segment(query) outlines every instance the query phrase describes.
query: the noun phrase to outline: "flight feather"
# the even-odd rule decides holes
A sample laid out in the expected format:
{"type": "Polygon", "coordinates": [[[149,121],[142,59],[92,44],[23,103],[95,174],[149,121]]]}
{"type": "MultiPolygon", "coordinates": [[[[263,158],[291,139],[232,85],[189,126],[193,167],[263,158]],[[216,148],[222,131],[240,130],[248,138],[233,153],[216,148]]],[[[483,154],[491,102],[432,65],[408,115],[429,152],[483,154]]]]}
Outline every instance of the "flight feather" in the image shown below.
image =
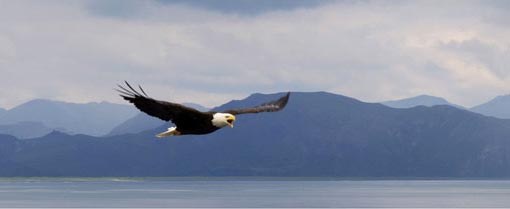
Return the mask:
{"type": "Polygon", "coordinates": [[[280,110],[284,108],[286,105],[288,101],[290,96],[290,92],[289,91],[286,95],[276,100],[265,103],[262,104],[251,108],[239,109],[234,109],[223,111],[221,112],[229,113],[235,115],[250,113],[271,112],[275,112],[280,110]]]}
{"type": "Polygon", "coordinates": [[[191,113],[191,114],[202,113],[197,110],[180,104],[164,101],[156,100],[152,98],[148,97],[144,90],[139,86],[140,91],[144,94],[140,93],[127,82],[126,81],[127,88],[120,85],[117,86],[121,88],[116,90],[121,93],[120,96],[131,103],[132,103],[140,110],[150,115],[166,121],[171,121],[178,120],[179,118],[191,113]]]}

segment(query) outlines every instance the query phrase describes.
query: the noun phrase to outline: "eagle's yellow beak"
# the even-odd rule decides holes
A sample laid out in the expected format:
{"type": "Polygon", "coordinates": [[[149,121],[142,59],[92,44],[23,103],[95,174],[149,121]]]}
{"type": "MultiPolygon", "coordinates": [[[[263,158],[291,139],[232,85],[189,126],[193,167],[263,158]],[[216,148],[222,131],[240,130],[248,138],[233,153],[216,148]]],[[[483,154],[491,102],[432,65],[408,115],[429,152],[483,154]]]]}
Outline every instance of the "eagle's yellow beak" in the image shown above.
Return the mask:
{"type": "Polygon", "coordinates": [[[231,115],[233,116],[227,116],[227,121],[228,125],[232,128],[234,127],[233,123],[236,119],[235,116],[231,115]]]}

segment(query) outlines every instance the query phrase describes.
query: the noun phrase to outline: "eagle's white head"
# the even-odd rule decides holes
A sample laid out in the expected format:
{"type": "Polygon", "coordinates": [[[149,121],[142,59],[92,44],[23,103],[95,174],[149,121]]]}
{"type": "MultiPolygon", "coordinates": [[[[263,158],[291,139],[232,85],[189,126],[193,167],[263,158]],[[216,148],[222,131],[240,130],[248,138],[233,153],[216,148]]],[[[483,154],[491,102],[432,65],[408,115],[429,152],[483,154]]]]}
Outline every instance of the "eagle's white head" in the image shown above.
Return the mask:
{"type": "Polygon", "coordinates": [[[212,124],[217,127],[222,128],[228,125],[229,126],[232,128],[233,128],[233,123],[236,119],[237,118],[233,115],[228,113],[217,113],[213,114],[212,124]]]}

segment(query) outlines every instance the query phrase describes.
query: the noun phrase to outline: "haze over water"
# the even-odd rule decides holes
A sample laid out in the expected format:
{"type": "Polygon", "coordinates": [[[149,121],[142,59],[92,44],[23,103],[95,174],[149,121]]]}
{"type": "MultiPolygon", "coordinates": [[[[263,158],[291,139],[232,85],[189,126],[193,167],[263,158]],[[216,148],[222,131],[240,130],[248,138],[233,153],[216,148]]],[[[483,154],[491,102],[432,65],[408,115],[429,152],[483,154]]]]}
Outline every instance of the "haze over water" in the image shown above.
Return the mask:
{"type": "Polygon", "coordinates": [[[0,181],[0,207],[142,207],[292,207],[306,207],[369,208],[373,207],[388,208],[410,207],[417,208],[471,207],[483,208],[494,207],[510,207],[510,181],[458,180],[366,180],[358,181],[342,180],[338,181],[322,180],[236,180],[151,180],[136,179],[69,181],[57,180],[47,181],[0,181]]]}

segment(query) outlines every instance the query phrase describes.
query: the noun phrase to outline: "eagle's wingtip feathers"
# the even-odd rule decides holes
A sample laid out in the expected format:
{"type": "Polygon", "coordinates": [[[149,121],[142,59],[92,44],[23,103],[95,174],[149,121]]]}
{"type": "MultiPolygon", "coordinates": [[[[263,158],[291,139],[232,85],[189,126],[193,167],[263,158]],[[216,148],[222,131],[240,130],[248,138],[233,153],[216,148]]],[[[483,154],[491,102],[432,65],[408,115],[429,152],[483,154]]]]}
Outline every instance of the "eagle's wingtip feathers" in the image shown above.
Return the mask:
{"type": "Polygon", "coordinates": [[[137,98],[148,98],[148,96],[145,92],[141,87],[139,84],[138,86],[140,90],[143,94],[140,93],[136,90],[126,81],[123,82],[126,84],[127,88],[119,84],[117,84],[117,87],[120,89],[114,89],[118,92],[122,94],[119,95],[124,99],[132,103],[133,103],[133,100],[137,98]]]}
{"type": "Polygon", "coordinates": [[[290,97],[291,92],[289,92],[291,91],[287,92],[285,96],[284,96],[280,99],[279,104],[280,108],[283,109],[287,104],[290,97]]]}

